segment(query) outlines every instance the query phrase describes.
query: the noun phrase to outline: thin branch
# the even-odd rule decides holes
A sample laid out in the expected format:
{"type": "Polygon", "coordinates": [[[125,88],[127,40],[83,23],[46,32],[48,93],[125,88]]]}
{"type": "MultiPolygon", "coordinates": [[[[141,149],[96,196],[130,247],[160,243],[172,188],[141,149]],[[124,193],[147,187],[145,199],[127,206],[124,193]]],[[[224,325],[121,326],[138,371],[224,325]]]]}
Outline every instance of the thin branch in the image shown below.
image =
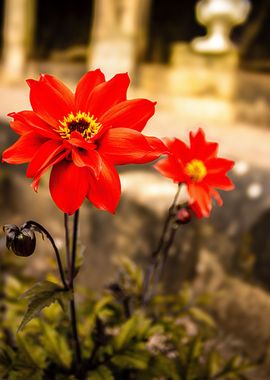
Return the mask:
{"type": "Polygon", "coordinates": [[[64,217],[65,235],[66,254],[67,268],[68,277],[68,281],[70,284],[71,276],[71,260],[70,243],[69,229],[68,220],[69,216],[65,212],[64,217]]]}
{"type": "Polygon", "coordinates": [[[70,301],[70,312],[73,338],[74,342],[76,359],[76,363],[78,374],[80,376],[82,359],[81,351],[80,342],[78,334],[77,321],[76,308],[74,296],[74,281],[75,269],[76,259],[77,243],[78,231],[79,213],[78,209],[75,213],[73,223],[73,232],[72,251],[71,256],[70,277],[70,281],[69,286],[73,293],[73,297],[70,301]]]}
{"type": "Polygon", "coordinates": [[[77,244],[78,232],[79,211],[78,209],[75,213],[74,217],[73,226],[73,238],[72,247],[71,266],[71,271],[72,287],[75,273],[76,259],[77,244]]]}
{"type": "Polygon", "coordinates": [[[179,226],[177,224],[176,226],[172,226],[169,238],[168,239],[163,251],[162,254],[159,265],[154,275],[153,284],[152,290],[149,296],[150,300],[156,293],[156,290],[159,283],[164,273],[164,271],[167,261],[169,255],[170,249],[173,244],[175,237],[177,231],[179,226]]]}
{"type": "Polygon", "coordinates": [[[52,236],[51,235],[42,225],[34,221],[30,221],[32,220],[25,222],[25,226],[29,226],[29,227],[33,226],[37,228],[37,230],[43,233],[50,242],[54,250],[58,266],[59,272],[61,279],[62,282],[65,289],[66,290],[70,289],[69,288],[66,282],[63,268],[59,251],[52,236]]]}
{"type": "Polygon", "coordinates": [[[181,184],[179,182],[177,190],[172,203],[168,211],[168,213],[164,223],[161,235],[156,249],[152,252],[151,257],[150,263],[146,271],[144,280],[143,291],[142,302],[144,306],[152,298],[148,295],[151,282],[155,276],[155,272],[157,269],[159,263],[159,259],[160,253],[164,244],[165,240],[170,224],[171,220],[175,214],[175,208],[180,192],[181,188],[181,184]]]}

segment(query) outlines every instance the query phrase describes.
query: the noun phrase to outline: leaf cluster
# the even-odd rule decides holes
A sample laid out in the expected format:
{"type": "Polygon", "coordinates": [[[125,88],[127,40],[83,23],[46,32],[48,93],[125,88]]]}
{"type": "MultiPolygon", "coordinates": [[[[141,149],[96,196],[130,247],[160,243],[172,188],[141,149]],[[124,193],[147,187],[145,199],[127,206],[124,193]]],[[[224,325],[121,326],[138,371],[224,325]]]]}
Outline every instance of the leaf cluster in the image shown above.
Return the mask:
{"type": "Polygon", "coordinates": [[[114,380],[224,380],[246,380],[245,374],[250,365],[248,361],[240,356],[225,358],[217,347],[216,334],[217,330],[215,321],[205,310],[204,306],[209,300],[209,296],[195,297],[188,285],[184,286],[179,293],[155,296],[147,308],[140,307],[140,296],[143,286],[143,278],[141,270],[132,262],[126,259],[122,263],[117,281],[100,296],[81,291],[78,318],[83,360],[80,377],[75,372],[75,361],[71,344],[70,321],[67,313],[63,313],[72,295],[51,279],[34,285],[31,289],[26,291],[26,284],[11,277],[6,278],[4,289],[5,299],[5,309],[3,321],[0,327],[0,378],[4,380],[114,380]],[[16,329],[20,323],[19,333],[16,329]]]}

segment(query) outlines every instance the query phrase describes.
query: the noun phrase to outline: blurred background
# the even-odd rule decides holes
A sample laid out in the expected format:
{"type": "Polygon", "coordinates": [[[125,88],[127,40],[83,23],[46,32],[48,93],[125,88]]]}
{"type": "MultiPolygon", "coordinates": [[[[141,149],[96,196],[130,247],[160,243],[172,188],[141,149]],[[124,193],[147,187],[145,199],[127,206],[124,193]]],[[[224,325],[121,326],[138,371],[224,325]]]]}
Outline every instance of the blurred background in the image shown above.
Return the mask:
{"type": "MultiPolygon", "coordinates": [[[[25,78],[37,78],[41,72],[57,76],[74,89],[79,77],[90,69],[101,68],[108,78],[119,72],[128,72],[132,80],[128,98],[145,97],[157,102],[156,113],[145,129],[146,134],[160,136],[176,136],[187,141],[189,131],[201,127],[205,128],[207,139],[220,142],[220,155],[237,161],[231,175],[236,184],[236,191],[222,194],[225,205],[221,208],[215,207],[210,219],[191,223],[179,235],[168,262],[165,284],[168,290],[176,291],[185,280],[191,281],[197,292],[211,291],[217,295],[212,312],[230,339],[231,344],[238,344],[254,358],[265,356],[270,340],[270,175],[270,0],[264,0],[75,0],[0,0],[0,44],[1,152],[17,139],[9,129],[7,113],[30,108],[25,78]]],[[[130,167],[120,168],[123,194],[116,217],[94,209],[86,201],[82,211],[81,240],[85,248],[85,262],[79,279],[83,284],[99,290],[115,276],[116,255],[128,255],[144,266],[159,236],[163,219],[175,192],[175,185],[155,173],[150,166],[130,167]]],[[[33,192],[24,174],[26,168],[2,165],[0,176],[0,223],[22,224],[26,220],[33,219],[45,225],[58,239],[60,246],[63,239],[62,217],[50,198],[48,190],[48,175],[42,180],[38,195],[33,192]]],[[[39,241],[38,253],[22,265],[24,271],[34,273],[39,278],[43,278],[49,266],[46,243],[39,241]]],[[[266,356],[263,373],[257,375],[256,380],[269,378],[270,359],[266,356]]],[[[6,255],[4,237],[1,236],[0,257],[6,255]]]]}

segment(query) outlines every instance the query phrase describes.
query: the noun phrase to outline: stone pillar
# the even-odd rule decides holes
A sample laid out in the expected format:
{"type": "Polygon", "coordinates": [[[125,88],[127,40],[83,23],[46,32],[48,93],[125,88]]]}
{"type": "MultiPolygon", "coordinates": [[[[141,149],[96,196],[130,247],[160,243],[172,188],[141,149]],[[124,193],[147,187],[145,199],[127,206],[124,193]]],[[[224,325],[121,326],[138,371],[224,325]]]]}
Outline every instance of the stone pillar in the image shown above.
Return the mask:
{"type": "Polygon", "coordinates": [[[33,25],[32,21],[33,19],[33,0],[6,0],[4,7],[4,19],[3,42],[3,54],[2,75],[2,79],[8,82],[15,82],[21,79],[24,73],[25,65],[29,48],[29,44],[31,40],[30,35],[31,28],[33,25]]]}
{"type": "Polygon", "coordinates": [[[128,72],[132,74],[136,65],[138,56],[143,48],[144,39],[142,36],[145,26],[150,3],[150,0],[95,0],[94,19],[91,36],[91,41],[89,50],[88,65],[90,69],[101,68],[109,78],[117,72],[128,72]]]}

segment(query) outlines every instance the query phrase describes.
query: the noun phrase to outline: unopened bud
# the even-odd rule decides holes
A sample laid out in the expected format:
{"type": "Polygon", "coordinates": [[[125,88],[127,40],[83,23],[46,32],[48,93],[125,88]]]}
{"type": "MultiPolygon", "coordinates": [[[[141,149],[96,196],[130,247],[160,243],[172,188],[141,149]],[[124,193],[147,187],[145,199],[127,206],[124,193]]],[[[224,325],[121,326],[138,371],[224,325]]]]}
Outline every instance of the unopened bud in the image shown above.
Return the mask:
{"type": "Polygon", "coordinates": [[[182,207],[184,208],[180,208],[176,215],[176,223],[179,224],[186,224],[190,222],[192,215],[190,209],[186,207],[182,207]]]}
{"type": "Polygon", "coordinates": [[[3,229],[6,235],[6,246],[9,250],[13,251],[15,255],[20,256],[26,257],[33,254],[36,246],[36,238],[34,232],[29,228],[23,225],[19,227],[13,224],[3,225],[3,229]]]}

